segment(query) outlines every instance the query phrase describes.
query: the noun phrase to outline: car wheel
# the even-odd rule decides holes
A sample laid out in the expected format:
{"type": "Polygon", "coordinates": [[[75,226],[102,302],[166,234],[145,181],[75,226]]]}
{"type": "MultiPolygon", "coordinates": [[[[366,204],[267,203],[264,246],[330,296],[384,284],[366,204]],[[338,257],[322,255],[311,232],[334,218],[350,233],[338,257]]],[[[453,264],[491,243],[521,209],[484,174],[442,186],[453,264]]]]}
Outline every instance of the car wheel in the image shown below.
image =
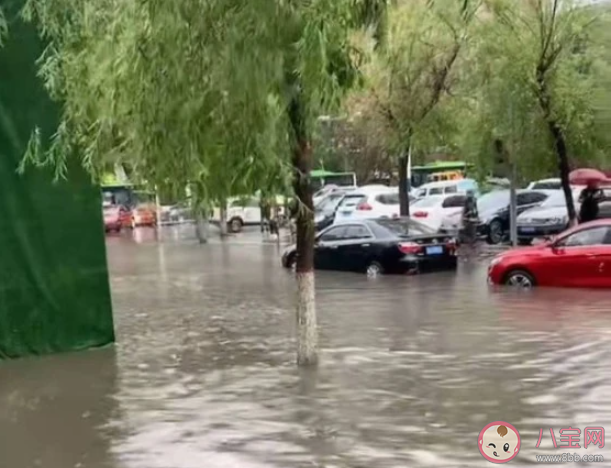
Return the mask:
{"type": "Polygon", "coordinates": [[[532,244],[533,243],[533,239],[518,239],[518,245],[523,246],[528,246],[532,244]]]}
{"type": "Polygon", "coordinates": [[[380,275],[384,273],[383,266],[379,263],[374,261],[370,263],[366,270],[367,276],[370,277],[375,277],[380,275]]]}
{"type": "Polygon", "coordinates": [[[488,243],[493,244],[498,244],[502,242],[503,238],[503,228],[500,220],[494,220],[489,224],[488,237],[488,243]]]}
{"type": "Polygon", "coordinates": [[[524,270],[517,269],[508,272],[505,277],[504,282],[505,285],[521,289],[529,289],[535,286],[536,284],[534,277],[528,272],[524,270]]]}
{"type": "Polygon", "coordinates": [[[230,232],[234,233],[238,233],[242,231],[243,224],[242,220],[239,218],[232,218],[229,222],[229,228],[230,232]]]}

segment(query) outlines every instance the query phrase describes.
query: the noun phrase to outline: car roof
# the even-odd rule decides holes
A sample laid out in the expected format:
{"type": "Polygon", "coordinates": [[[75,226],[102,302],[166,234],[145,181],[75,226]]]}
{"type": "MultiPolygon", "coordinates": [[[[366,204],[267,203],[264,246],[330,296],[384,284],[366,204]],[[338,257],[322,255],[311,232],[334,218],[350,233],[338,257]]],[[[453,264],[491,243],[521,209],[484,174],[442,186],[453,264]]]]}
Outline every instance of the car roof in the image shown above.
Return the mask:
{"type": "Polygon", "coordinates": [[[536,180],[531,182],[531,184],[544,183],[555,182],[559,182],[562,180],[559,178],[550,178],[546,179],[542,179],[536,180]]]}
{"type": "Polygon", "coordinates": [[[459,180],[453,180],[449,181],[441,181],[431,182],[424,184],[417,188],[420,190],[425,189],[444,187],[454,185],[458,185],[459,180]]]}
{"type": "Polygon", "coordinates": [[[354,190],[348,193],[347,195],[367,195],[387,193],[398,193],[398,187],[374,186],[364,186],[354,190]]]}

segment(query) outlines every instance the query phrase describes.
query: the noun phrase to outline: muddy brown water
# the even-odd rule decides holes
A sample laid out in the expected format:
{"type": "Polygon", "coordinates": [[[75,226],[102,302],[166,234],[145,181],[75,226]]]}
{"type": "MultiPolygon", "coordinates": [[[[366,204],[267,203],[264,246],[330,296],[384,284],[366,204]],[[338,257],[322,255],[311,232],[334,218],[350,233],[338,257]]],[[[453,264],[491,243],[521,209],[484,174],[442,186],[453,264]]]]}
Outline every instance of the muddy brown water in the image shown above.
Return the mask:
{"type": "Polygon", "coordinates": [[[118,343],[105,349],[0,364],[0,468],[337,468],[460,467],[491,466],[477,451],[477,434],[489,422],[500,420],[513,424],[520,432],[523,447],[511,466],[533,465],[537,454],[587,453],[604,455],[606,461],[592,466],[611,466],[609,448],[554,449],[548,430],[568,427],[611,426],[611,293],[598,291],[539,290],[528,293],[490,290],[485,283],[486,261],[462,263],[458,272],[411,277],[368,278],[356,274],[326,273],[317,274],[317,296],[321,335],[321,366],[315,370],[298,370],[294,364],[293,277],[279,267],[279,251],[273,244],[229,242],[206,245],[169,240],[161,247],[146,233],[135,241],[125,234],[107,241],[118,343]],[[540,448],[535,448],[541,428],[544,432],[540,448]]]}

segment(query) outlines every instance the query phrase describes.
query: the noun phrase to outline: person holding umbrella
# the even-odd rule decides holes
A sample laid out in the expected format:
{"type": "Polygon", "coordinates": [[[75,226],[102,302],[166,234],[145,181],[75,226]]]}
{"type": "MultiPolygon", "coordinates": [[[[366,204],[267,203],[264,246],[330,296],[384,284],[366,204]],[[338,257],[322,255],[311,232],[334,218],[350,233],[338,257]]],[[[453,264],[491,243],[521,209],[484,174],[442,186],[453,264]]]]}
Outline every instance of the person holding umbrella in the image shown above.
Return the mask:
{"type": "Polygon", "coordinates": [[[582,191],[579,198],[580,205],[579,222],[584,223],[598,219],[599,211],[599,204],[602,200],[604,196],[602,191],[596,181],[590,180],[582,191]]]}

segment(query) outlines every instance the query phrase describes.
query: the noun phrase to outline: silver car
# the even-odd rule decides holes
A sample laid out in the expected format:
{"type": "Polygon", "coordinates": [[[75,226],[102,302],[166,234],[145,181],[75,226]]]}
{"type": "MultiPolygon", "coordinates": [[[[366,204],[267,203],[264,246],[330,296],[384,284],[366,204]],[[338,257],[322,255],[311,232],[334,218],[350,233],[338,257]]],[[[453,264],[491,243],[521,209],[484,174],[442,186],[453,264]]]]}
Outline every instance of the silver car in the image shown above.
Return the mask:
{"type": "MultiPolygon", "coordinates": [[[[528,245],[536,238],[546,237],[556,235],[567,229],[569,222],[565,196],[563,190],[555,190],[553,194],[539,206],[528,210],[520,214],[517,219],[518,241],[523,245],[528,245]]],[[[582,189],[573,189],[573,197],[576,211],[579,212],[580,205],[578,200],[582,189]]]]}

